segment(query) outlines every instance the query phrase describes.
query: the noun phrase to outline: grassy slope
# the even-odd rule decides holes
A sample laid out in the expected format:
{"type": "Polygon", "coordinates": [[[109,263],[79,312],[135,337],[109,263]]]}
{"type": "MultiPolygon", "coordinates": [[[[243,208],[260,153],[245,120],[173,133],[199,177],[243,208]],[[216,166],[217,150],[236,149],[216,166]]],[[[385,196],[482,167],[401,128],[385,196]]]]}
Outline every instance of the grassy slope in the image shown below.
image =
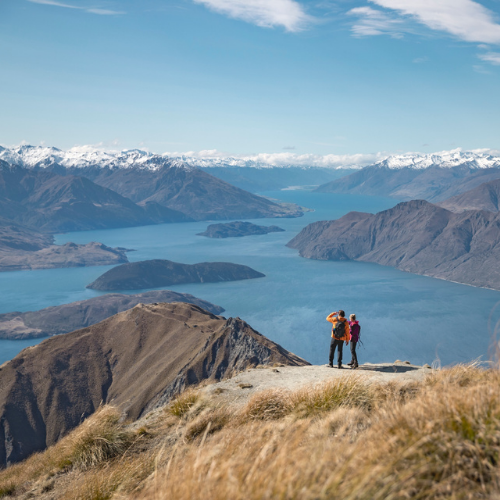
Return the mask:
{"type": "Polygon", "coordinates": [[[238,411],[206,398],[206,392],[189,390],[167,407],[128,427],[120,423],[118,410],[106,406],[55,446],[0,473],[0,496],[21,497],[31,491],[37,498],[98,499],[112,498],[147,499],[261,499],[266,498],[303,499],[496,498],[500,491],[500,373],[497,369],[481,370],[467,365],[434,372],[422,382],[369,384],[357,377],[340,377],[316,386],[293,392],[282,389],[257,393],[238,411]]]}

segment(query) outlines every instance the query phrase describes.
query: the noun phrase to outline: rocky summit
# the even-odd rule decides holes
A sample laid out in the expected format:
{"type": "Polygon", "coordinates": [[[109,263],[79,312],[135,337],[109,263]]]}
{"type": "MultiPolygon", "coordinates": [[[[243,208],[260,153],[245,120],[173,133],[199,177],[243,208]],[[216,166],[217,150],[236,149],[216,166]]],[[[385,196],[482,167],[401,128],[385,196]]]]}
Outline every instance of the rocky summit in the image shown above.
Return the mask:
{"type": "Polygon", "coordinates": [[[111,403],[124,411],[128,419],[135,420],[150,410],[163,405],[188,386],[207,380],[220,380],[246,368],[275,363],[294,366],[302,366],[308,363],[260,334],[239,318],[226,318],[214,315],[193,304],[180,303],[138,305],[90,327],[48,339],[36,346],[25,349],[16,358],[0,366],[0,467],[5,467],[53,444],[93,413],[104,403],[111,403]]]}

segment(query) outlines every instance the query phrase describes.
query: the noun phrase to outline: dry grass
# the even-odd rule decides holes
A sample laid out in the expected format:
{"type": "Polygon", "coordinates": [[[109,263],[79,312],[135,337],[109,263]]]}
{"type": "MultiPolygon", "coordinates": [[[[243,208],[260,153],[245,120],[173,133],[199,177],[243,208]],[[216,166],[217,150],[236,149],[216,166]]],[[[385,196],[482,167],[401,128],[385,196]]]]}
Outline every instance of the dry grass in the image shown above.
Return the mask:
{"type": "Polygon", "coordinates": [[[200,398],[199,393],[195,390],[189,389],[177,396],[166,408],[166,412],[174,416],[181,418],[185,416],[196,404],[200,398]]]}
{"type": "Polygon", "coordinates": [[[104,409],[56,446],[0,473],[0,492],[14,496],[51,474],[57,473],[53,497],[72,500],[139,499],[146,500],[228,498],[236,500],[279,499],[287,500],[358,499],[376,500],[417,499],[494,499],[500,494],[500,371],[481,370],[474,366],[458,366],[436,372],[423,383],[368,385],[353,377],[344,377],[331,382],[295,392],[275,390],[256,393],[240,411],[205,401],[194,390],[184,393],[144,426],[129,434],[121,448],[109,452],[107,447],[96,451],[101,435],[111,442],[110,427],[116,436],[126,432],[117,419],[115,409],[104,409]],[[61,460],[72,464],[61,473],[61,460]],[[64,477],[65,486],[57,486],[64,477]]]}
{"type": "Polygon", "coordinates": [[[133,441],[133,434],[125,429],[119,422],[121,416],[116,408],[109,406],[103,406],[92,417],[88,419],[67,437],[61,445],[62,458],[61,463],[65,465],[86,469],[101,464],[116,456],[124,453],[133,441]]]}

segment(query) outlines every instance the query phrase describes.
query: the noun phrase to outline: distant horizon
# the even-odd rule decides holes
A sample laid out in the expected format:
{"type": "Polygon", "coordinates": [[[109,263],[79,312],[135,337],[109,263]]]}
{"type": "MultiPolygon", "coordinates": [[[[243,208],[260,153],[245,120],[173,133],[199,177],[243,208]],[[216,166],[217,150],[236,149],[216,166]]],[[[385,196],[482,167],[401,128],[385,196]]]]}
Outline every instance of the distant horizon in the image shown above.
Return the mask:
{"type": "Polygon", "coordinates": [[[150,155],[161,156],[173,158],[184,158],[202,162],[222,162],[230,160],[235,162],[234,166],[240,166],[237,162],[252,162],[276,167],[287,166],[329,168],[335,169],[348,168],[362,168],[392,158],[416,157],[427,158],[432,156],[443,157],[461,154],[488,155],[494,157],[500,157],[500,150],[484,148],[480,149],[468,150],[461,148],[431,152],[413,151],[389,153],[385,152],[362,154],[358,153],[342,155],[329,154],[321,155],[310,153],[299,153],[291,152],[238,154],[223,152],[215,150],[175,152],[171,151],[152,151],[145,148],[126,148],[120,149],[115,146],[106,146],[102,144],[92,145],[77,145],[67,148],[62,148],[54,145],[21,143],[14,145],[8,145],[0,143],[1,148],[14,151],[24,147],[47,149],[56,149],[64,153],[87,154],[99,153],[111,155],[116,155],[136,151],[150,155]]]}

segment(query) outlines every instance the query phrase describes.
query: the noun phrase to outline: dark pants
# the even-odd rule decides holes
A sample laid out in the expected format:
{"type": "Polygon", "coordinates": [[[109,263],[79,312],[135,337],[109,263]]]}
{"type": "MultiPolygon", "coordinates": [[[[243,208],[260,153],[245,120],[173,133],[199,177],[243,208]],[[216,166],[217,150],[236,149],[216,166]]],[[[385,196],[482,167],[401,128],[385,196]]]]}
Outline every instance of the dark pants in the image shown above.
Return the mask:
{"type": "Polygon", "coordinates": [[[338,348],[338,364],[340,365],[342,364],[343,346],[344,341],[342,340],[338,340],[332,337],[331,341],[329,359],[329,364],[332,365],[334,359],[335,349],[338,348]]]}
{"type": "Polygon", "coordinates": [[[351,355],[352,359],[351,360],[351,364],[354,366],[358,366],[358,361],[356,352],[357,342],[358,341],[351,341],[350,344],[351,355]]]}

